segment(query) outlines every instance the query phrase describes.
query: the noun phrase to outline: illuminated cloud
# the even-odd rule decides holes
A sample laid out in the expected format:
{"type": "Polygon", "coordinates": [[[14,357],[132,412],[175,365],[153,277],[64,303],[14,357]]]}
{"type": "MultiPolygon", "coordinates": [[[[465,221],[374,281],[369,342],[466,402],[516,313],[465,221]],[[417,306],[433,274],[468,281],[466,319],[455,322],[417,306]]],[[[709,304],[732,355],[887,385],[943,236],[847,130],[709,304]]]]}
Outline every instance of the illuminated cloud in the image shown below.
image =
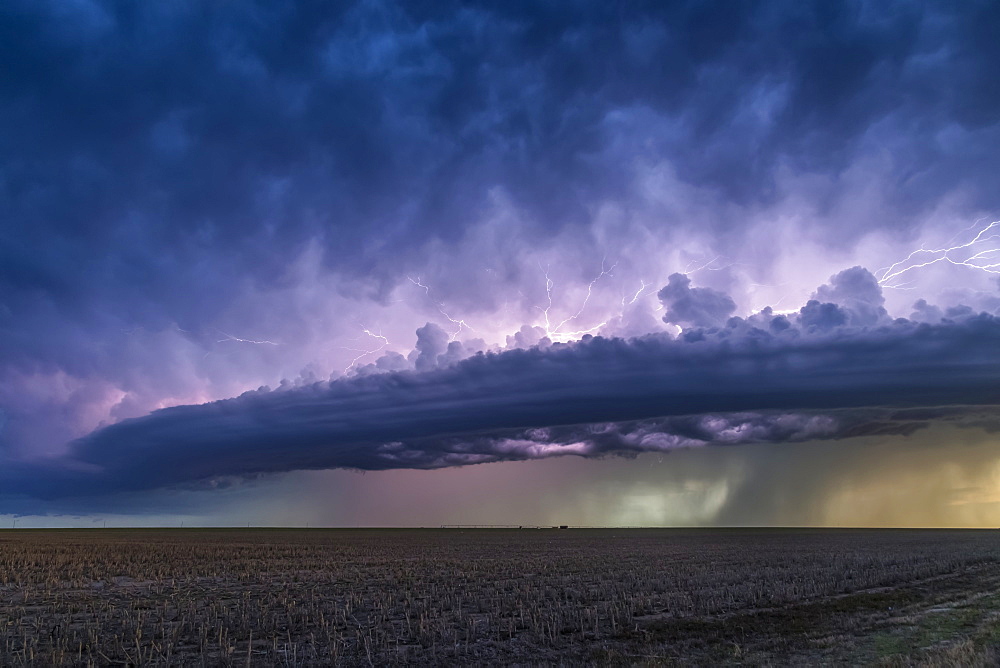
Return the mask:
{"type": "MultiPolygon", "coordinates": [[[[35,468],[13,468],[3,479],[6,494],[53,497],[140,490],[302,469],[346,468],[370,470],[401,468],[425,469],[566,455],[592,456],[667,451],[699,445],[792,442],[864,436],[910,434],[933,423],[1000,428],[995,408],[1000,367],[995,351],[1000,337],[1000,320],[986,313],[932,324],[903,320],[887,321],[879,310],[879,288],[868,272],[856,267],[835,275],[815,295],[839,300],[844,306],[812,300],[791,318],[763,312],[747,320],[731,317],[724,327],[688,328],[676,340],[664,333],[629,340],[586,337],[578,343],[543,345],[452,360],[445,355],[448,335],[433,324],[419,329],[412,370],[260,389],[229,400],[169,408],[100,429],[75,443],[67,456],[35,468]],[[868,327],[849,324],[874,318],[868,327]]],[[[725,294],[698,292],[673,276],[671,285],[729,309],[725,294]]]]}
{"type": "Polygon", "coordinates": [[[527,3],[230,3],[218,5],[10,0],[0,11],[0,377],[0,493],[49,495],[146,488],[301,467],[433,466],[485,460],[659,449],[691,444],[837,437],[850,428],[908,429],[881,414],[883,404],[994,404],[996,397],[975,389],[975,372],[993,382],[991,357],[976,360],[1000,310],[997,279],[1000,143],[996,74],[1000,12],[995,4],[831,3],[575,3],[571,12],[527,3]]]}
{"type": "Polygon", "coordinates": [[[720,326],[736,311],[736,304],[728,295],[709,288],[690,288],[691,279],[685,275],[677,273],[670,276],[668,284],[656,294],[666,310],[663,321],[667,323],[683,326],[705,327],[720,326]]]}

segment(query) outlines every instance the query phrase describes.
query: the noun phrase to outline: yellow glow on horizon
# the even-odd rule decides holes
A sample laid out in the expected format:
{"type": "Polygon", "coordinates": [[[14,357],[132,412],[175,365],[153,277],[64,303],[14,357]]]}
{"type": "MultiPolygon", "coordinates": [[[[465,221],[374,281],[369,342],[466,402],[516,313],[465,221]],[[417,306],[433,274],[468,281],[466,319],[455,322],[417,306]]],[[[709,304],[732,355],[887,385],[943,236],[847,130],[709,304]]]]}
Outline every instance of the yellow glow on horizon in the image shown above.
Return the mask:
{"type": "Polygon", "coordinates": [[[995,437],[971,430],[930,429],[923,443],[913,442],[906,447],[905,439],[897,439],[901,444],[878,444],[865,453],[856,470],[844,479],[825,499],[822,525],[834,526],[882,527],[886,526],[1000,528],[1000,444],[995,437]],[[944,442],[926,443],[936,437],[944,437],[944,442]]]}

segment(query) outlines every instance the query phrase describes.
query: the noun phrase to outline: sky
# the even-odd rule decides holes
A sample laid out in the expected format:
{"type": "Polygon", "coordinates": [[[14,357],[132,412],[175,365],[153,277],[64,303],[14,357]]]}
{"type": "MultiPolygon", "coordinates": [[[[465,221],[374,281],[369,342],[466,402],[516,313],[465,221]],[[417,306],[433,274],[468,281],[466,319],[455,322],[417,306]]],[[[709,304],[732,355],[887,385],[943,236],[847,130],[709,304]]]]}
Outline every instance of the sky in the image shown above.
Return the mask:
{"type": "Polygon", "coordinates": [[[1000,79],[1000,6],[992,2],[356,2],[132,3],[95,0],[11,0],[0,5],[0,526],[190,525],[433,526],[444,524],[943,526],[1000,526],[1000,79]]]}

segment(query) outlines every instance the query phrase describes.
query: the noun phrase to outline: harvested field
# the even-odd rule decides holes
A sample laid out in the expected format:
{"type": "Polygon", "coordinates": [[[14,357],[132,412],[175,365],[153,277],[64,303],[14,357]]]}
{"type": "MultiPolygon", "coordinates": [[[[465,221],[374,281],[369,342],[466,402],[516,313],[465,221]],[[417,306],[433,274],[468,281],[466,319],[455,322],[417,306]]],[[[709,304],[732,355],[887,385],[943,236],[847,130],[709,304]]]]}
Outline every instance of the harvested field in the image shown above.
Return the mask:
{"type": "Polygon", "coordinates": [[[737,664],[808,663],[993,665],[1000,647],[1000,531],[832,530],[341,530],[9,530],[0,532],[0,665],[353,665],[422,664],[737,664]]]}

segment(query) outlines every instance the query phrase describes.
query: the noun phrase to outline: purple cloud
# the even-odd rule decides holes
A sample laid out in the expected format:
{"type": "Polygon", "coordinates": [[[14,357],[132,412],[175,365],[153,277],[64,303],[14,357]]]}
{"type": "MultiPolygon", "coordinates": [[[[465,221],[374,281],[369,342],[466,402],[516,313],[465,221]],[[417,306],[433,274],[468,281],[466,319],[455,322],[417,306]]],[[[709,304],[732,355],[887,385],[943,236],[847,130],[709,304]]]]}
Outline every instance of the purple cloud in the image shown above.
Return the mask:
{"type": "Polygon", "coordinates": [[[971,222],[1000,208],[996,69],[1000,12],[995,3],[853,5],[824,2],[612,4],[587,0],[564,12],[533,3],[313,4],[225,3],[212,6],[8,1],[0,11],[0,354],[0,493],[49,495],[139,489],[301,467],[417,467],[573,452],[587,456],[682,444],[834,437],[865,427],[850,416],[886,402],[910,405],[992,403],[993,359],[984,355],[1000,303],[993,275],[961,261],[995,262],[993,233],[961,257],[897,274],[884,295],[867,267],[891,266],[914,249],[962,243],[971,222]],[[664,334],[663,322],[684,328],[677,341],[664,334]],[[852,265],[815,292],[807,291],[839,268],[852,265]],[[279,389],[240,394],[265,383],[279,389]]]}
{"type": "Polygon", "coordinates": [[[727,294],[708,288],[690,288],[691,280],[687,275],[677,273],[670,275],[668,284],[657,293],[658,298],[666,309],[666,313],[662,318],[664,322],[688,327],[704,327],[721,326],[736,310],[736,303],[727,294]]]}
{"type": "MultiPolygon", "coordinates": [[[[960,423],[976,415],[976,424],[996,422],[1000,366],[995,350],[1000,338],[1000,319],[985,314],[934,324],[897,320],[869,328],[845,324],[816,326],[809,305],[793,320],[765,313],[748,320],[732,317],[724,328],[689,328],[677,339],[661,334],[626,340],[586,336],[581,342],[482,354],[433,368],[261,389],[228,400],[164,409],[101,429],[75,443],[67,456],[38,467],[8,469],[2,480],[6,495],[74,496],[192,484],[203,480],[315,468],[429,468],[570,454],[586,456],[674,449],[693,445],[833,439],[864,434],[905,434],[943,415],[960,423]]],[[[430,329],[432,345],[420,351],[440,351],[442,342],[430,329]]]]}

